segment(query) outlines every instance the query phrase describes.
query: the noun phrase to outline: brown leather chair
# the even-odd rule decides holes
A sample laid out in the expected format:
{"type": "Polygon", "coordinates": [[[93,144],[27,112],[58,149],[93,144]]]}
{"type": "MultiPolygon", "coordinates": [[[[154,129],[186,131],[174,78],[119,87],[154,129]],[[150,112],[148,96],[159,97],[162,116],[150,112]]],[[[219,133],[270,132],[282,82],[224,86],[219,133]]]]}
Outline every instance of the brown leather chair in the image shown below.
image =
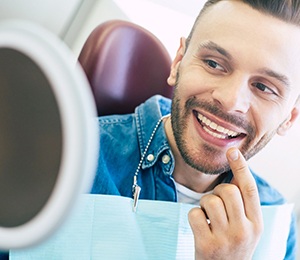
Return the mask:
{"type": "Polygon", "coordinates": [[[95,99],[97,105],[98,115],[133,113],[135,107],[157,93],[167,97],[172,97],[173,88],[167,84],[167,78],[169,74],[171,63],[170,55],[158,38],[144,28],[130,22],[119,20],[111,20],[99,25],[93,30],[83,46],[79,56],[79,61],[83,68],[89,80],[95,99]]]}

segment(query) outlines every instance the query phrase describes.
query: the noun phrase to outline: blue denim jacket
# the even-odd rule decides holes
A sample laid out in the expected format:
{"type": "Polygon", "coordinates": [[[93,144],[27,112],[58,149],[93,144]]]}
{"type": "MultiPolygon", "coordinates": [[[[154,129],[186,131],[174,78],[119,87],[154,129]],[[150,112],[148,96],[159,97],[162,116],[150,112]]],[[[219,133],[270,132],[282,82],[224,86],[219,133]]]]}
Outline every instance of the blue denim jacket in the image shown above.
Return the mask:
{"type": "MultiPolygon", "coordinates": [[[[95,194],[104,194],[119,195],[128,197],[132,197],[132,188],[134,175],[139,164],[140,159],[146,147],[154,128],[161,117],[170,113],[171,104],[171,100],[165,98],[160,96],[154,96],[136,108],[135,113],[126,115],[116,115],[101,117],[99,118],[100,132],[100,147],[99,164],[93,187],[91,192],[95,194]]],[[[171,150],[166,137],[163,124],[160,124],[153,138],[138,175],[138,184],[141,188],[140,198],[145,199],[169,201],[177,202],[177,198],[175,186],[172,175],[175,163],[171,150]]],[[[264,180],[253,173],[255,179],[257,183],[260,197],[261,205],[283,204],[286,200],[275,189],[271,187],[264,180]]],[[[296,222],[294,217],[292,220],[287,250],[286,259],[296,259],[296,222]]],[[[227,172],[223,182],[230,182],[232,176],[232,172],[227,172]]]]}
{"type": "MultiPolygon", "coordinates": [[[[171,100],[158,96],[154,96],[138,107],[136,109],[134,114],[108,116],[99,118],[100,132],[100,147],[99,164],[93,187],[91,193],[98,194],[104,194],[119,195],[128,197],[132,197],[132,192],[133,178],[141,157],[144,151],[152,133],[158,121],[162,116],[170,113],[171,100]]],[[[172,174],[175,162],[166,137],[163,124],[160,124],[152,141],[141,167],[141,171],[138,175],[138,184],[142,187],[140,198],[145,199],[169,201],[177,201],[176,191],[172,174]]],[[[271,187],[261,178],[253,174],[258,187],[260,197],[261,205],[283,204],[285,200],[276,190],[271,187]]],[[[294,217],[289,234],[287,251],[285,259],[296,259],[296,222],[294,217]]],[[[222,182],[230,182],[233,173],[229,172],[222,182]]],[[[8,259],[8,253],[0,254],[0,259],[8,259]]]]}

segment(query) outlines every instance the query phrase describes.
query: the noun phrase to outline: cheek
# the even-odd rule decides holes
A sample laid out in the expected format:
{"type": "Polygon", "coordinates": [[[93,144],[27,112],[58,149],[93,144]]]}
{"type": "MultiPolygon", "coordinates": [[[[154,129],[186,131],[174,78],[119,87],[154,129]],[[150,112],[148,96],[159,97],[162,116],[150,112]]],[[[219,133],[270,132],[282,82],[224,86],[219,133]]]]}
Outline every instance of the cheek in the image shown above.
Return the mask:
{"type": "Polygon", "coordinates": [[[276,131],[279,126],[282,122],[284,120],[281,120],[282,114],[277,111],[277,109],[271,109],[268,107],[263,108],[259,109],[255,109],[252,114],[252,117],[256,131],[257,136],[261,137],[268,133],[276,131]]]}
{"type": "Polygon", "coordinates": [[[188,69],[180,71],[180,74],[177,81],[178,91],[183,99],[185,96],[186,98],[197,95],[210,93],[214,84],[211,78],[207,77],[202,73],[201,74],[201,70],[191,67],[188,69]]]}

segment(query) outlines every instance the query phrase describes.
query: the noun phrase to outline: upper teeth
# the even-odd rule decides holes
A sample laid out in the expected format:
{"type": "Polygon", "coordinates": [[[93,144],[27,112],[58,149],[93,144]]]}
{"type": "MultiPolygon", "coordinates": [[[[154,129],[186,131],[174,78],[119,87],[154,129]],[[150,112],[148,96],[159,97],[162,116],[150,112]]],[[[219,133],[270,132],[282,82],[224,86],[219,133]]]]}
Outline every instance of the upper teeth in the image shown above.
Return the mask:
{"type": "Polygon", "coordinates": [[[213,122],[204,116],[198,113],[198,119],[205,125],[216,131],[216,132],[212,132],[212,131],[205,127],[204,128],[207,132],[219,138],[225,139],[227,136],[234,137],[239,135],[239,133],[225,128],[216,124],[217,123],[213,122]],[[217,131],[219,133],[216,133],[217,131]]]}

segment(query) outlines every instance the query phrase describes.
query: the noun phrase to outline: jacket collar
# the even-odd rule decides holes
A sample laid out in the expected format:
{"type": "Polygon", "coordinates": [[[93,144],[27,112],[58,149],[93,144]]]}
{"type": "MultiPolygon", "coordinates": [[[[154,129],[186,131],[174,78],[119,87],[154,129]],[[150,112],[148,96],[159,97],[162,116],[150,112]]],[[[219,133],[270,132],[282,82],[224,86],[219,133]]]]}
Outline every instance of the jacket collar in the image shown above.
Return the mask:
{"type": "Polygon", "coordinates": [[[163,120],[159,125],[154,133],[157,124],[162,117],[170,114],[171,106],[171,100],[160,95],[156,95],[147,100],[147,101],[136,108],[135,114],[140,152],[141,156],[142,156],[152,135],[153,135],[152,140],[149,146],[146,154],[142,164],[142,170],[153,166],[157,161],[159,157],[164,151],[169,150],[168,154],[170,154],[171,159],[174,163],[174,159],[171,153],[169,144],[165,133],[163,120]]]}

